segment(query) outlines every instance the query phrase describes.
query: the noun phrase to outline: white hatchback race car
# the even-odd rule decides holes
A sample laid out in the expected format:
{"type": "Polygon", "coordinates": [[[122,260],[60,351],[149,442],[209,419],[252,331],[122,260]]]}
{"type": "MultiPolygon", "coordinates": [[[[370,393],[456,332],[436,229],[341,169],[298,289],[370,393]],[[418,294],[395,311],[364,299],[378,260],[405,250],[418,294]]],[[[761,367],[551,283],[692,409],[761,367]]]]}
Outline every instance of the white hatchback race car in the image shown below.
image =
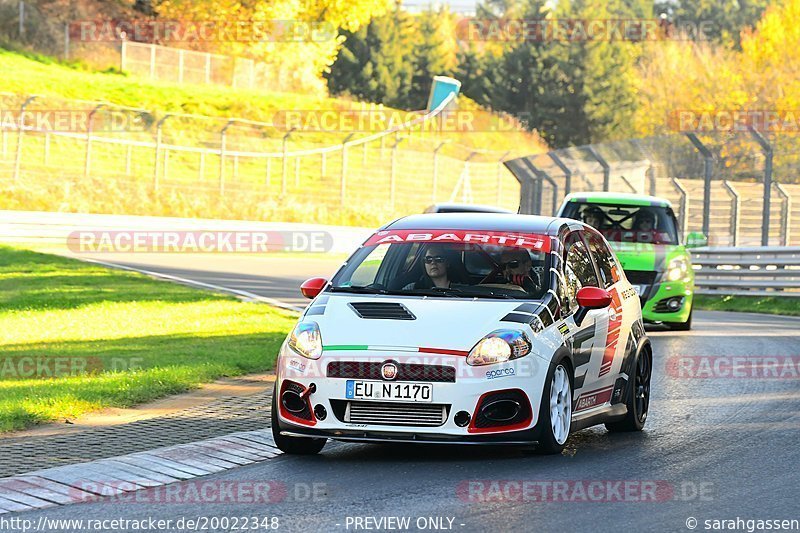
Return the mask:
{"type": "Polygon", "coordinates": [[[643,428],[648,412],[652,363],[652,348],[644,330],[639,299],[604,238],[592,228],[576,220],[522,215],[458,213],[408,216],[379,229],[346,261],[330,281],[316,277],[302,284],[302,293],[313,300],[280,349],[272,408],[272,430],[277,446],[287,453],[306,454],[320,452],[328,438],[346,441],[494,444],[535,444],[542,453],[560,453],[571,432],[602,423],[611,431],[637,431],[643,428]]]}

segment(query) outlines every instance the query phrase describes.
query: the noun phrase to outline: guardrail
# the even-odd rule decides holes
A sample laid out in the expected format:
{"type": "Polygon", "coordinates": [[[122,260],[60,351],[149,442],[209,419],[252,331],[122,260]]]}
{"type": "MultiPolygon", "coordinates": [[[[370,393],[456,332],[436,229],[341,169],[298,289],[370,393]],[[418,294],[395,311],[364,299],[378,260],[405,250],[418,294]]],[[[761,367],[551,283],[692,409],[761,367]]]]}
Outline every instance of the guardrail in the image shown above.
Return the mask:
{"type": "Polygon", "coordinates": [[[691,249],[695,275],[696,293],[710,295],[792,296],[800,298],[800,247],[715,247],[691,249]]]}

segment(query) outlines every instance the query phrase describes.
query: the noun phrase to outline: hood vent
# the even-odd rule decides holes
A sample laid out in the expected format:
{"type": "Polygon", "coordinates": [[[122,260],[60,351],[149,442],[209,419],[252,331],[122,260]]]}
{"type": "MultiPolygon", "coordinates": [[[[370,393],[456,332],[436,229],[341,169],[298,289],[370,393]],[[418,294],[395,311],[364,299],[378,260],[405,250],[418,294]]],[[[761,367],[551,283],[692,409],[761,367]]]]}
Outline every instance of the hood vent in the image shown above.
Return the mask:
{"type": "Polygon", "coordinates": [[[415,320],[416,318],[405,306],[399,303],[390,302],[386,303],[380,302],[357,302],[348,304],[360,318],[367,319],[407,320],[415,320]]]}

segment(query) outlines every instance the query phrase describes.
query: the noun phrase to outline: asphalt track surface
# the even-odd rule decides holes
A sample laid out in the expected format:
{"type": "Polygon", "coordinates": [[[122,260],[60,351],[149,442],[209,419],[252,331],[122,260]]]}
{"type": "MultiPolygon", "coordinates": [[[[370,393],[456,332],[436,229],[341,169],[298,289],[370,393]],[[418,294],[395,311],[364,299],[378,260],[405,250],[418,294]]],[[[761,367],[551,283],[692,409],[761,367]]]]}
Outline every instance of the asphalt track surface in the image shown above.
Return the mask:
{"type": "MultiPolygon", "coordinates": [[[[106,500],[14,515],[28,519],[157,519],[172,520],[172,532],[178,519],[205,517],[278,517],[281,531],[347,531],[390,530],[366,519],[409,517],[412,532],[419,529],[417,519],[439,518],[454,531],[692,531],[713,531],[713,520],[741,520],[738,531],[748,531],[748,520],[800,519],[797,495],[800,484],[800,380],[796,374],[800,348],[800,319],[750,314],[695,312],[693,331],[675,332],[651,328],[655,354],[650,415],[643,433],[613,435],[600,426],[573,434],[562,456],[539,456],[524,448],[356,444],[330,442],[320,455],[311,457],[283,456],[194,481],[224,483],[278,482],[287,492],[272,503],[169,503],[154,495],[155,502],[123,503],[106,500]],[[738,378],[724,365],[736,356],[749,356],[765,366],[749,365],[738,378]],[[704,359],[689,367],[672,365],[677,356],[723,357],[728,359],[704,359]],[[774,365],[775,357],[794,356],[794,366],[774,365]],[[780,377],[751,377],[751,373],[765,374],[768,366],[780,377]],[[713,361],[723,363],[714,370],[713,361]]],[[[268,297],[296,297],[296,284],[310,274],[327,275],[341,262],[316,262],[272,259],[273,264],[227,259],[190,267],[139,260],[137,266],[223,285],[230,283],[268,297]]],[[[231,524],[210,524],[208,531],[232,531],[231,524]]]]}

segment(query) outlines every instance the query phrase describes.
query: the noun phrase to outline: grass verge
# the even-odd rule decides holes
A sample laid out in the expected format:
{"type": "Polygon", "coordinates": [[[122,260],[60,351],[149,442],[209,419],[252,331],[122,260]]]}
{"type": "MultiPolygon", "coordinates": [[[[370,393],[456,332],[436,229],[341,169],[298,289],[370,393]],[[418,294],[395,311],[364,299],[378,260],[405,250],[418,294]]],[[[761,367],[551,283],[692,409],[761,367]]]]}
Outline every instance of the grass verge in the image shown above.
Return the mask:
{"type": "Polygon", "coordinates": [[[800,298],[796,297],[750,296],[721,296],[695,295],[693,305],[698,309],[719,311],[750,312],[796,316],[800,316],[800,298]]]}
{"type": "Polygon", "coordinates": [[[295,319],[293,314],[261,304],[243,303],[235,298],[155,280],[139,274],[116,271],[57,256],[0,246],[0,383],[0,432],[22,429],[43,422],[75,417],[87,412],[108,407],[128,407],[187,390],[218,378],[268,370],[274,366],[277,350],[295,319]]]}

